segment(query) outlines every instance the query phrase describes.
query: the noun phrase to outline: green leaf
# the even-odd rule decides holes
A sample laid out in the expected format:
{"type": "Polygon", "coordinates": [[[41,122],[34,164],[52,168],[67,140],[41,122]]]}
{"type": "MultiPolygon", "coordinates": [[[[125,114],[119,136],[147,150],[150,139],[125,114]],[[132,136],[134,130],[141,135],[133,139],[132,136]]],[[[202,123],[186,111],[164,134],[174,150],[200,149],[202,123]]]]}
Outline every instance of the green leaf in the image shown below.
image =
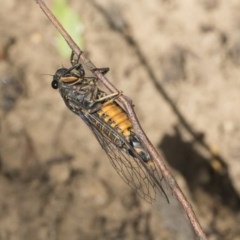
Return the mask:
{"type": "MultiPolygon", "coordinates": [[[[56,17],[64,27],[73,39],[80,47],[81,49],[83,46],[83,28],[84,30],[83,24],[80,18],[73,9],[71,9],[68,5],[66,0],[55,0],[53,4],[53,11],[56,17]]],[[[63,38],[60,34],[57,34],[55,42],[56,43],[56,47],[60,54],[65,57],[69,57],[71,53],[71,50],[63,38]]]]}

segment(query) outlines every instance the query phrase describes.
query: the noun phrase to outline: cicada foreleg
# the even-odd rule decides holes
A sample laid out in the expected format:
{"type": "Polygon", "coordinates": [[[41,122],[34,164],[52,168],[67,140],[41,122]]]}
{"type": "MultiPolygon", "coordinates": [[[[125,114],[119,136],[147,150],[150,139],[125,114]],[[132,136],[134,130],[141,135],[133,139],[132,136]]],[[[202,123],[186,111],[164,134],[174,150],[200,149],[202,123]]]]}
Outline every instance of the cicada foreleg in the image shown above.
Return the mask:
{"type": "Polygon", "coordinates": [[[74,66],[79,63],[80,58],[83,53],[82,51],[79,55],[78,53],[78,55],[74,53],[76,52],[72,51],[70,58],[70,63],[71,61],[72,66],[74,66]],[[74,57],[77,56],[77,58],[74,57]]]}
{"type": "Polygon", "coordinates": [[[102,72],[100,73],[104,75],[111,69],[109,67],[105,67],[101,68],[93,68],[92,71],[96,72],[94,71],[99,71],[102,72]]]}
{"type": "MultiPolygon", "coordinates": [[[[70,57],[70,61],[73,67],[77,65],[78,63],[79,65],[80,58],[83,52],[82,52],[78,55],[75,54],[73,50],[70,57]],[[77,56],[76,58],[74,57],[77,56]]],[[[93,68],[92,70],[93,72],[98,71],[102,72],[100,73],[104,75],[109,71],[109,68],[107,67],[103,67],[105,68],[93,68]]]]}

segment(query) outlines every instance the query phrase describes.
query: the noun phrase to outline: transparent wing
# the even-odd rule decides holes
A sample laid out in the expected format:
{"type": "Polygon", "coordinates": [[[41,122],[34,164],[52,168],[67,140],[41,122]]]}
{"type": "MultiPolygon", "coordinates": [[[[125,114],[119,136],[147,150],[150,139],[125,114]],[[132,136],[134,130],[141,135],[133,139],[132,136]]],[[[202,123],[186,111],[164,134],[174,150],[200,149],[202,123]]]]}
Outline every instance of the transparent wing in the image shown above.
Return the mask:
{"type": "Polygon", "coordinates": [[[165,200],[165,201],[169,202],[168,198],[161,184],[161,179],[162,177],[160,173],[157,169],[155,163],[152,161],[144,162],[139,155],[139,157],[134,157],[130,155],[128,149],[136,153],[135,155],[138,156],[134,149],[127,141],[127,140],[114,129],[110,126],[103,122],[94,115],[90,115],[87,117],[88,125],[93,132],[100,144],[107,154],[113,166],[125,182],[132,188],[137,191],[138,195],[139,195],[147,201],[151,203],[156,200],[156,194],[162,196],[165,200]],[[108,131],[115,131],[115,134],[124,142],[124,146],[120,147],[118,146],[98,127],[100,124],[104,124],[104,129],[109,128],[108,131]],[[97,120],[98,124],[94,124],[97,120]],[[95,121],[91,121],[92,118],[95,121]]]}
{"type": "MultiPolygon", "coordinates": [[[[134,150],[124,137],[121,138],[126,144],[125,148],[116,146],[102,130],[98,126],[101,124],[105,124],[103,128],[109,128],[108,131],[115,131],[115,130],[99,119],[95,116],[91,115],[87,116],[79,114],[87,124],[93,132],[100,144],[107,154],[113,166],[125,182],[132,188],[143,198],[147,201],[153,204],[154,207],[158,209],[164,222],[174,235],[176,239],[198,239],[194,232],[191,224],[177,198],[173,194],[166,179],[163,179],[160,172],[154,162],[154,161],[143,162],[140,157],[134,157],[127,152],[126,148],[134,150]],[[97,126],[93,123],[98,121],[97,126]]],[[[117,132],[118,137],[122,137],[117,132]]]]}

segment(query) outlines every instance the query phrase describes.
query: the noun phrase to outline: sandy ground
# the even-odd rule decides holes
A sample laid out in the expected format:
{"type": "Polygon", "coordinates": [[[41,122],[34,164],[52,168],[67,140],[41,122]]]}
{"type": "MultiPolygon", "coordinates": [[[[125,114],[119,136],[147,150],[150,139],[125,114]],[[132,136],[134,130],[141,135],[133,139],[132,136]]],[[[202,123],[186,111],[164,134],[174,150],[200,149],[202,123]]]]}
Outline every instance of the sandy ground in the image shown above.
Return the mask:
{"type": "MultiPolygon", "coordinates": [[[[132,98],[140,121],[149,138],[165,155],[175,177],[191,201],[202,225],[209,239],[218,239],[231,240],[240,238],[240,200],[239,196],[240,188],[240,113],[239,109],[240,97],[240,2],[236,0],[224,1],[219,0],[181,1],[172,0],[126,1],[117,1],[109,0],[99,1],[98,7],[90,1],[68,1],[81,18],[84,25],[84,47],[92,61],[99,67],[110,66],[109,79],[125,94],[132,98]],[[109,24],[106,15],[120,26],[127,26],[127,31],[134,39],[156,78],[156,82],[150,77],[145,64],[139,58],[135,47],[126,42],[122,34],[114,30],[109,24]]],[[[120,178],[112,167],[103,151],[83,122],[68,110],[57,92],[50,87],[51,77],[43,74],[53,74],[60,65],[69,66],[69,60],[60,56],[55,47],[56,31],[48,21],[33,0],[18,1],[10,0],[1,2],[0,15],[0,190],[0,240],[84,239],[174,239],[164,226],[155,209],[137,196],[120,178]]]]}

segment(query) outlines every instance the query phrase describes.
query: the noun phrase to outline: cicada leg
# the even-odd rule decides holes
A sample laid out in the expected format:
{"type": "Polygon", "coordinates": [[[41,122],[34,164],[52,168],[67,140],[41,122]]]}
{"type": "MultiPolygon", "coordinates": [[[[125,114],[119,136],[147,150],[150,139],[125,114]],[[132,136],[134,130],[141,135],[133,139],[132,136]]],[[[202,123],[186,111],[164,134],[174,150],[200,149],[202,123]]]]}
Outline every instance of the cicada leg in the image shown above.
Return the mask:
{"type": "Polygon", "coordinates": [[[100,104],[104,102],[108,99],[112,102],[116,100],[122,93],[123,92],[117,92],[113,93],[100,97],[98,96],[102,94],[102,93],[99,89],[95,88],[92,93],[92,97],[91,100],[93,104],[92,103],[92,107],[94,105],[96,106],[91,108],[90,113],[93,113],[98,111],[102,108],[102,104],[100,104]]]}
{"type": "Polygon", "coordinates": [[[96,72],[94,71],[99,71],[102,72],[100,73],[104,75],[111,69],[109,67],[106,67],[102,68],[93,68],[92,71],[96,72]]]}
{"type": "Polygon", "coordinates": [[[71,61],[72,66],[74,66],[79,63],[80,58],[83,53],[83,51],[80,51],[82,52],[78,55],[74,53],[76,52],[72,51],[70,58],[70,63],[71,61]],[[75,60],[74,57],[77,56],[77,57],[75,60]]]}
{"type": "MultiPolygon", "coordinates": [[[[78,63],[79,65],[80,56],[84,53],[82,52],[78,55],[77,56],[76,60],[75,57],[76,55],[73,50],[70,57],[70,61],[73,67],[77,65],[78,63]]],[[[100,71],[101,73],[101,74],[105,75],[110,69],[107,67],[103,67],[105,68],[93,68],[92,71],[100,71]]]]}
{"type": "Polygon", "coordinates": [[[101,102],[106,100],[109,99],[112,101],[114,101],[122,94],[121,90],[120,92],[117,92],[109,94],[100,98],[95,100],[95,102],[101,102]]]}

